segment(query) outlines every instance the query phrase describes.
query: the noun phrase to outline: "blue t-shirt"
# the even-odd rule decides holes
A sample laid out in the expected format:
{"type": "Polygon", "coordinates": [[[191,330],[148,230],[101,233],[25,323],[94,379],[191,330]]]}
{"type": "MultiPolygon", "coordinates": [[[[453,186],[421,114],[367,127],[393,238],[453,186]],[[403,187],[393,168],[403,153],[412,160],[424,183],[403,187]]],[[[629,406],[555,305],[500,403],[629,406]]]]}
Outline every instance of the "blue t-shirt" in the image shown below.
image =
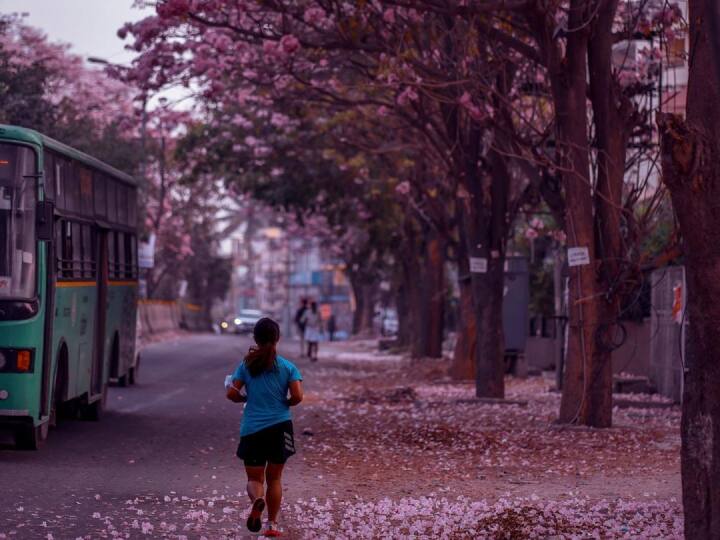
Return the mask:
{"type": "Polygon", "coordinates": [[[290,382],[302,380],[301,373],[293,363],[278,354],[276,360],[276,368],[253,377],[246,368],[244,362],[237,367],[232,377],[233,381],[239,380],[244,383],[247,394],[247,399],[241,424],[240,437],[257,432],[268,427],[291,419],[290,407],[286,404],[290,382]]]}

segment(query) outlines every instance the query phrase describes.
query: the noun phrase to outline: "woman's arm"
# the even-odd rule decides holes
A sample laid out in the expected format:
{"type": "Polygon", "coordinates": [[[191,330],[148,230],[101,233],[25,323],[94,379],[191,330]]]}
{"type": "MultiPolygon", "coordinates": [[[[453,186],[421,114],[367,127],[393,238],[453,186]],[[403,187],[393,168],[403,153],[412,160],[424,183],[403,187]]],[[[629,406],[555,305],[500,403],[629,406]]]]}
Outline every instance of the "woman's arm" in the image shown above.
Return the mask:
{"type": "Polygon", "coordinates": [[[302,381],[297,380],[289,383],[290,398],[287,400],[288,406],[294,406],[302,402],[303,398],[303,394],[302,381]]]}
{"type": "Polygon", "coordinates": [[[226,398],[236,403],[246,402],[247,400],[246,396],[242,395],[240,392],[244,385],[244,381],[236,379],[233,382],[232,386],[228,387],[226,394],[226,398]]]}

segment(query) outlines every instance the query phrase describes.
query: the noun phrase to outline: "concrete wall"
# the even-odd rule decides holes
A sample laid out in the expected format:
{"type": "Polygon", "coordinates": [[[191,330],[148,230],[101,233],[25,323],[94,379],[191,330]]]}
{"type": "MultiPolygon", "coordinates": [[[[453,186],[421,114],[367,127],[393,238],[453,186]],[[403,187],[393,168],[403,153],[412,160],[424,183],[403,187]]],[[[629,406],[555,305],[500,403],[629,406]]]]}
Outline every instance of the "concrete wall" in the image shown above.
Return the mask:
{"type": "Polygon", "coordinates": [[[193,304],[170,301],[154,300],[141,300],[138,304],[137,334],[139,339],[145,336],[175,330],[184,329],[194,331],[203,331],[209,328],[201,307],[193,304]]]}
{"type": "MultiPolygon", "coordinates": [[[[612,360],[614,373],[627,373],[639,376],[650,376],[651,321],[648,319],[642,322],[624,321],[624,325],[626,332],[624,343],[618,349],[613,352],[612,360]]],[[[556,339],[551,337],[529,336],[527,341],[526,356],[529,366],[545,370],[554,369],[556,361],[556,339]]]]}
{"type": "Polygon", "coordinates": [[[530,336],[527,338],[525,355],[529,366],[543,370],[555,369],[556,359],[556,339],[547,337],[530,336]]]}
{"type": "MultiPolygon", "coordinates": [[[[657,269],[651,274],[652,292],[652,304],[651,317],[641,322],[623,321],[626,334],[623,345],[613,352],[612,360],[614,373],[623,373],[647,378],[652,386],[662,395],[679,402],[681,398],[683,383],[683,368],[685,329],[689,323],[684,311],[687,301],[684,267],[679,266],[657,269]]],[[[528,366],[543,369],[554,369],[556,356],[555,339],[550,337],[529,336],[526,353],[528,366]]]]}
{"type": "Polygon", "coordinates": [[[625,341],[621,347],[614,351],[612,357],[613,373],[624,373],[644,377],[648,376],[650,372],[651,323],[649,318],[641,322],[629,321],[624,321],[623,325],[626,331],[625,341]]]}

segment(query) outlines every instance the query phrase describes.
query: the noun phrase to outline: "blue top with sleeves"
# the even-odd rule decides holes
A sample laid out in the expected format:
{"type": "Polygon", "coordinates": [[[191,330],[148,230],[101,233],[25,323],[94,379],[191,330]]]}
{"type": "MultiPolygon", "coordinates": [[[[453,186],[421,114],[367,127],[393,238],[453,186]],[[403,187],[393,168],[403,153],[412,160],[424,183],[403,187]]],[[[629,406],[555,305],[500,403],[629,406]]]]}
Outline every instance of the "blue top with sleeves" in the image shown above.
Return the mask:
{"type": "Polygon", "coordinates": [[[239,380],[244,383],[247,394],[247,399],[241,424],[240,436],[246,436],[276,424],[291,420],[290,408],[287,402],[289,384],[294,381],[302,380],[301,373],[293,363],[277,354],[275,368],[254,377],[250,374],[243,361],[236,369],[232,377],[233,381],[239,380]]]}

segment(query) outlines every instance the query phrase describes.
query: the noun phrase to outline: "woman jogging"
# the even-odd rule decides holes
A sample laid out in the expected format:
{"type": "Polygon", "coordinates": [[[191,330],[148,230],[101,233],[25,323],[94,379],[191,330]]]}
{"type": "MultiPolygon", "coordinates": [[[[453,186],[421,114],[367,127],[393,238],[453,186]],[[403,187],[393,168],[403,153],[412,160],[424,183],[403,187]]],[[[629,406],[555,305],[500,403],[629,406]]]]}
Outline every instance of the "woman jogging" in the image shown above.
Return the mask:
{"type": "Polygon", "coordinates": [[[318,345],[323,337],[323,323],[317,304],[314,300],[310,306],[310,310],[306,314],[305,341],[307,342],[308,352],[308,356],[312,362],[317,361],[318,357],[318,345]]]}
{"type": "Polygon", "coordinates": [[[281,536],[277,522],[282,496],[281,478],[285,461],[295,453],[290,407],[298,404],[303,400],[302,376],[294,364],[276,353],[276,346],[280,336],[279,324],[268,318],[262,318],[256,324],[252,333],[257,346],[250,349],[244,360],[237,368],[232,376],[231,384],[227,389],[227,398],[235,402],[247,402],[242,419],[237,456],[243,460],[248,478],[247,491],[252,503],[251,511],[247,521],[247,528],[252,532],[258,532],[262,526],[262,517],[266,504],[268,508],[268,523],[263,535],[268,536],[281,536]],[[241,394],[242,388],[246,389],[247,397],[241,394]]]}

